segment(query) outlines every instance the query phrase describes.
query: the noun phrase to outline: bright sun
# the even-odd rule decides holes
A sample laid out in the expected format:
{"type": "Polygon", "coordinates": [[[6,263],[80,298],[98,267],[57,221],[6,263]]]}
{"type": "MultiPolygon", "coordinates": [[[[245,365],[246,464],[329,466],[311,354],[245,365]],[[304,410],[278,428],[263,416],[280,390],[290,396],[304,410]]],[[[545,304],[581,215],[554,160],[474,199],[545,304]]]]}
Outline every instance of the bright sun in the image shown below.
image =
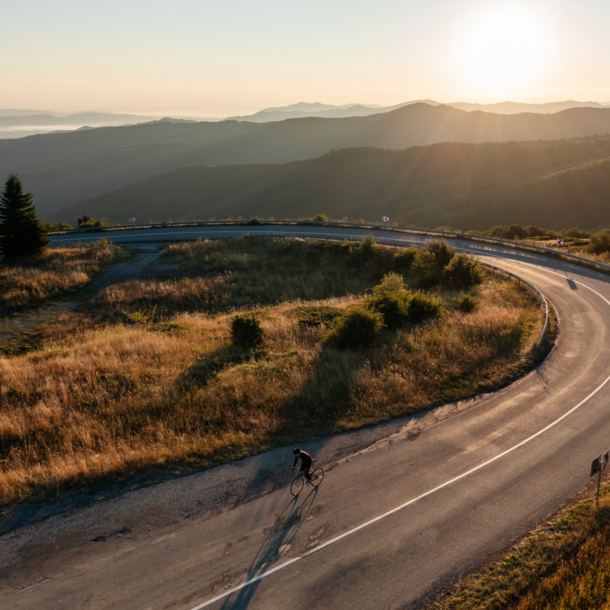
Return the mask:
{"type": "Polygon", "coordinates": [[[478,95],[492,96],[521,94],[532,81],[539,75],[544,66],[548,50],[548,44],[544,25],[529,10],[513,7],[506,7],[487,13],[469,24],[462,33],[460,62],[463,73],[478,95]]]}

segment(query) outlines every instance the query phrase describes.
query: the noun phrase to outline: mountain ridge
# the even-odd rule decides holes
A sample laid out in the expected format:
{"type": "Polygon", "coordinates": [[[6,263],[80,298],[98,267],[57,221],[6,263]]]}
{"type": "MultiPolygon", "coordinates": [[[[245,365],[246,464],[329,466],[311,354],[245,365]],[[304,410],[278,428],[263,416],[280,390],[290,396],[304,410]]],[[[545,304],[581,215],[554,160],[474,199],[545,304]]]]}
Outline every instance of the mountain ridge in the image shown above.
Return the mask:
{"type": "Polygon", "coordinates": [[[610,199],[610,136],[570,140],[493,143],[444,143],[393,150],[368,147],[336,150],[316,158],[280,164],[197,166],[177,169],[147,178],[104,195],[73,204],[52,214],[52,220],[70,222],[82,214],[107,217],[113,222],[125,222],[128,216],[146,221],[183,220],[233,216],[294,217],[323,213],[336,218],[345,216],[372,219],[384,216],[423,226],[451,225],[466,229],[484,229],[496,224],[536,224],[554,229],[575,226],[594,229],[609,225],[607,203],[610,199]]]}
{"type": "Polygon", "coordinates": [[[446,106],[432,106],[420,103],[406,106],[391,112],[364,117],[333,119],[314,117],[261,124],[235,121],[186,123],[156,122],[124,127],[95,129],[0,142],[0,174],[19,172],[26,188],[36,194],[38,209],[46,214],[83,199],[96,196],[161,172],[194,165],[221,165],[279,163],[317,157],[333,149],[368,147],[399,149],[442,142],[488,142],[560,139],[610,133],[610,109],[579,108],[550,115],[538,114],[501,115],[475,111],[470,113],[446,106]]]}

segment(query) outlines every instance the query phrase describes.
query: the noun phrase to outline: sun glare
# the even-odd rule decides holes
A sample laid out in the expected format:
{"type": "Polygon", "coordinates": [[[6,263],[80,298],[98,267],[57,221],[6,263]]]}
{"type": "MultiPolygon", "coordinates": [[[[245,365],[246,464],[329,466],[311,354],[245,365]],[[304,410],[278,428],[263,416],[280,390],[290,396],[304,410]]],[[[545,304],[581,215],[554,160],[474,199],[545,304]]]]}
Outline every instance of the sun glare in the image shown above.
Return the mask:
{"type": "Polygon", "coordinates": [[[470,23],[462,32],[460,61],[463,74],[478,95],[491,96],[520,94],[539,75],[544,67],[548,51],[548,44],[544,25],[531,13],[526,10],[512,7],[494,10],[481,16],[470,23]]]}

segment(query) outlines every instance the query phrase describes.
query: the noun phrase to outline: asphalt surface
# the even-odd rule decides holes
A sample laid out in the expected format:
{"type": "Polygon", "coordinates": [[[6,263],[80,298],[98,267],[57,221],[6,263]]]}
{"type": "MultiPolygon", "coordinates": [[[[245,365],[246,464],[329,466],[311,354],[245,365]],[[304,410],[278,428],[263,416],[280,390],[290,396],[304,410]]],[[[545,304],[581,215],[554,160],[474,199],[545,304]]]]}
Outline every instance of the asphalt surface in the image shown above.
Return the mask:
{"type": "MultiPolygon", "coordinates": [[[[0,537],[0,608],[54,608],[215,609],[408,608],[436,589],[454,580],[518,538],[587,486],[591,460],[610,446],[610,281],[601,274],[542,256],[468,242],[454,244],[534,283],[555,306],[562,331],[556,347],[542,367],[497,394],[425,415],[414,428],[412,419],[359,434],[371,434],[369,440],[349,435],[318,441],[317,450],[327,474],[319,490],[305,490],[295,501],[286,487],[291,456],[289,448],[143,490],[28,525],[0,537]],[[192,489],[203,490],[199,502],[192,496],[192,489]],[[187,511],[181,495],[192,498],[187,511]],[[260,479],[276,481],[266,488],[260,479]]],[[[244,230],[231,228],[169,229],[102,235],[116,242],[238,236],[244,230]]],[[[364,232],[314,227],[247,227],[250,234],[359,238],[364,232]]],[[[427,238],[379,232],[379,243],[419,243],[427,238]]],[[[69,243],[64,235],[53,243],[69,243]]],[[[99,239],[100,234],[74,240],[99,239]]]]}

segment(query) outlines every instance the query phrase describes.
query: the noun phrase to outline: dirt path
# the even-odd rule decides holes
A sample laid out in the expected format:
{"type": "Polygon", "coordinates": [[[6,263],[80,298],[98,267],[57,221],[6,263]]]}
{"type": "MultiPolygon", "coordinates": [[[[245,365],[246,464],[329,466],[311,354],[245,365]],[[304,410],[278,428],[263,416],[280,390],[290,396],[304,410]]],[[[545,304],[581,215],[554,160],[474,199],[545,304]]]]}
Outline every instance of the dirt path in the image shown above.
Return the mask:
{"type": "MultiPolygon", "coordinates": [[[[38,326],[55,320],[62,314],[74,311],[81,305],[93,297],[97,293],[111,285],[128,280],[159,274],[158,259],[164,249],[158,244],[141,244],[136,247],[128,248],[134,254],[130,260],[113,265],[91,281],[88,285],[76,294],[22,314],[0,320],[0,347],[5,347],[16,341],[26,333],[38,326]]],[[[171,265],[162,264],[163,271],[170,269],[171,265]]]]}

